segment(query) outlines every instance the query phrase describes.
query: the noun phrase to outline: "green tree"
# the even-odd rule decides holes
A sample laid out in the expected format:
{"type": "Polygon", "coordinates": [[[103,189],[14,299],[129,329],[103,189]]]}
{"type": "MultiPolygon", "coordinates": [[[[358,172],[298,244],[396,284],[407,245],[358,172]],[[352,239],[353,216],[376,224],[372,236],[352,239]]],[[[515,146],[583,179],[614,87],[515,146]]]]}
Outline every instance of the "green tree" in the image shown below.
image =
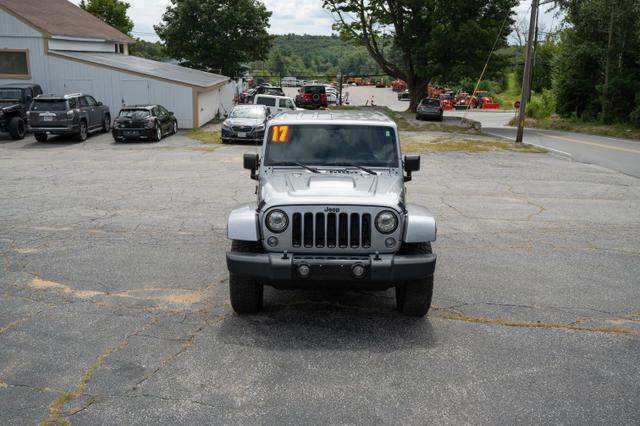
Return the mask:
{"type": "Polygon", "coordinates": [[[137,38],[136,39],[136,43],[129,46],[129,52],[131,55],[141,57],[158,61],[165,61],[169,59],[169,57],[166,52],[163,44],[159,42],[150,42],[137,38]]]}
{"type": "MultiPolygon", "coordinates": [[[[556,37],[547,37],[543,42],[538,44],[536,49],[534,67],[533,66],[532,90],[537,93],[541,93],[546,89],[551,89],[553,82],[553,72],[554,62],[559,50],[556,37]]],[[[524,61],[517,64],[516,73],[516,81],[522,82],[524,67],[524,61]]]]}
{"type": "Polygon", "coordinates": [[[558,113],[565,116],[574,115],[588,120],[599,119],[604,122],[619,122],[635,121],[640,109],[639,99],[636,95],[640,91],[640,3],[636,0],[562,0],[557,2],[566,14],[565,20],[568,26],[561,34],[560,43],[554,69],[554,89],[556,94],[558,113]]]}
{"type": "Polygon", "coordinates": [[[434,79],[443,80],[447,79],[458,80],[473,75],[479,75],[495,40],[498,39],[497,47],[504,47],[512,22],[512,8],[518,4],[517,0],[368,0],[323,0],[324,6],[337,17],[335,27],[345,38],[363,45],[385,73],[406,81],[410,92],[410,109],[414,111],[424,91],[425,85],[434,79]],[[506,26],[501,27],[506,18],[506,26]]]}
{"type": "Polygon", "coordinates": [[[79,7],[96,16],[108,24],[125,34],[130,34],[130,33],[134,26],[133,22],[127,15],[127,11],[130,6],[128,3],[120,0],[82,0],[79,7]]]}
{"type": "Polygon", "coordinates": [[[182,61],[187,66],[232,76],[240,75],[242,65],[257,60],[266,60],[273,39],[267,32],[271,13],[258,0],[171,0],[171,5],[167,7],[160,24],[155,27],[156,32],[164,42],[169,55],[182,61]]]}

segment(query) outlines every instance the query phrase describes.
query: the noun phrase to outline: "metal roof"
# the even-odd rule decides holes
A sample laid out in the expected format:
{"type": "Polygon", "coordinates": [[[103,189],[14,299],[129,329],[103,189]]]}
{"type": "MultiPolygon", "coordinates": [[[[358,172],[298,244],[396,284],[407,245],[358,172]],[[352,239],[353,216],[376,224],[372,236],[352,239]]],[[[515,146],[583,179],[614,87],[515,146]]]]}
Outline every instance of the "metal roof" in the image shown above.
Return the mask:
{"type": "Polygon", "coordinates": [[[229,77],[188,68],[169,63],[160,62],[134,56],[115,53],[57,51],[51,51],[48,53],[60,56],[99,66],[130,72],[158,79],[165,80],[181,84],[203,88],[209,88],[221,85],[228,81],[229,77]]]}
{"type": "Polygon", "coordinates": [[[65,36],[100,39],[125,43],[134,43],[134,40],[86,11],[66,0],[0,0],[0,8],[4,8],[14,15],[42,32],[47,36],[65,36]]]}

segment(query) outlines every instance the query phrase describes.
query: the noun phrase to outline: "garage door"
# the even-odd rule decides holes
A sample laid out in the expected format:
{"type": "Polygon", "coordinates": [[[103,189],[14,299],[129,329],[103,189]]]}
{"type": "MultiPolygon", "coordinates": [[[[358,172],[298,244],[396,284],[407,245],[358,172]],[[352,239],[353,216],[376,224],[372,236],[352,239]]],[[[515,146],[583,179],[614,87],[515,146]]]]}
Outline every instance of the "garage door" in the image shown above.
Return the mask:
{"type": "Polygon", "coordinates": [[[121,102],[123,105],[150,104],[150,91],[148,82],[144,80],[121,80],[121,102]]]}

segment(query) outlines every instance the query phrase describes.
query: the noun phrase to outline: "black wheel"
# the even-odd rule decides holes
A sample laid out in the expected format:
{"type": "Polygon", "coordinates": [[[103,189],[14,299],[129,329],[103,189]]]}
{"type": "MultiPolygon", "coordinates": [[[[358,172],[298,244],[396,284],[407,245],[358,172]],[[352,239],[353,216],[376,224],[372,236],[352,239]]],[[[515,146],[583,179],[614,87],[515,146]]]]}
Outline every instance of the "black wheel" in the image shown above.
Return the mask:
{"type": "Polygon", "coordinates": [[[26,132],[26,128],[24,120],[20,117],[13,117],[9,122],[8,128],[11,137],[15,140],[20,140],[24,138],[26,132]]]}
{"type": "Polygon", "coordinates": [[[81,121],[79,127],[79,129],[75,136],[75,139],[80,142],[86,141],[88,133],[87,129],[87,125],[85,121],[81,121]]]}
{"type": "Polygon", "coordinates": [[[161,125],[158,123],[156,123],[154,140],[157,142],[161,141],[163,134],[161,125]]]}
{"type": "Polygon", "coordinates": [[[35,139],[39,142],[46,142],[48,139],[48,135],[45,133],[35,133],[34,135],[35,139]]]}
{"type": "Polygon", "coordinates": [[[172,128],[172,134],[176,134],[178,130],[178,125],[177,120],[174,120],[172,128]]]}
{"type": "MultiPolygon", "coordinates": [[[[433,291],[433,276],[422,279],[401,283],[396,286],[396,301],[398,310],[406,315],[420,317],[426,315],[430,309],[433,291]]],[[[410,244],[404,244],[401,248],[398,254],[404,255],[419,254],[432,254],[431,243],[412,243],[410,244]]]]}
{"type": "Polygon", "coordinates": [[[109,132],[111,129],[111,119],[109,114],[106,114],[103,120],[103,123],[102,132],[105,133],[109,132]]]}
{"type": "MultiPolygon", "coordinates": [[[[247,314],[256,313],[262,309],[263,303],[263,285],[258,283],[254,278],[240,276],[236,274],[230,273],[229,279],[230,299],[233,310],[239,314],[247,314]]],[[[263,251],[262,247],[259,242],[238,241],[234,240],[231,246],[231,251],[251,253],[258,253],[263,251]]]]}
{"type": "Polygon", "coordinates": [[[221,138],[222,143],[225,144],[229,142],[229,140],[224,138],[221,138]]]}

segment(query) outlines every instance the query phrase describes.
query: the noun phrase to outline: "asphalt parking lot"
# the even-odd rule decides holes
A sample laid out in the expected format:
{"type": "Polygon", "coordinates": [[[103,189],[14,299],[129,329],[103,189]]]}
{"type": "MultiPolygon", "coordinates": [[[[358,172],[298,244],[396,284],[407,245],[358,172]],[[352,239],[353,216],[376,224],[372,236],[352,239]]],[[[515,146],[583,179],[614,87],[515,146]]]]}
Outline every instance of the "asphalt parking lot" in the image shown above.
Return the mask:
{"type": "Polygon", "coordinates": [[[227,214],[235,204],[253,199],[254,183],[242,168],[242,153],[256,149],[248,146],[204,146],[179,134],[157,143],[114,144],[109,135],[94,135],[82,144],[61,137],[40,145],[31,137],[17,143],[0,135],[0,423],[33,424],[47,420],[77,424],[309,424],[525,424],[552,423],[587,424],[637,424],[640,419],[640,187],[638,178],[545,154],[492,153],[443,153],[423,156],[423,168],[409,185],[409,198],[430,207],[439,221],[434,307],[426,319],[404,318],[394,310],[393,293],[265,292],[265,310],[258,315],[242,317],[233,314],[228,301],[225,259],[227,214]]]}

